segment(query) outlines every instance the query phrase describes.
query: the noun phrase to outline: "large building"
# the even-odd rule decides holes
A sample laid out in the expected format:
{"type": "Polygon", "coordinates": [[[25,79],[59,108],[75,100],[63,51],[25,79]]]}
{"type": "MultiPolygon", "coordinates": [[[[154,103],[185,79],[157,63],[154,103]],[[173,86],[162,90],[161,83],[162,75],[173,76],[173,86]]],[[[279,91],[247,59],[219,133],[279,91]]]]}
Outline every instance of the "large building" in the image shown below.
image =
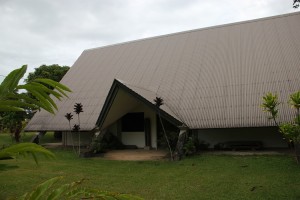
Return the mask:
{"type": "MultiPolygon", "coordinates": [[[[84,133],[86,143],[90,142],[91,132],[96,128],[101,130],[108,129],[119,137],[124,144],[135,145],[142,148],[146,146],[157,147],[157,111],[153,99],[160,96],[164,101],[161,113],[163,118],[176,126],[184,126],[196,133],[200,139],[213,145],[219,142],[239,140],[258,140],[263,142],[265,147],[286,147],[286,143],[276,129],[270,127],[274,126],[260,107],[262,96],[269,92],[278,93],[281,102],[280,107],[279,121],[290,121],[293,116],[293,110],[286,103],[290,94],[300,89],[300,12],[290,14],[188,31],[155,37],[86,50],[82,53],[61,82],[73,90],[68,99],[57,101],[58,111],[55,116],[43,111],[37,112],[26,128],[27,131],[62,131],[66,134],[65,143],[70,142],[69,124],[63,115],[73,111],[74,103],[82,103],[84,111],[81,115],[81,129],[84,133]]],[[[77,123],[74,119],[72,124],[77,123]]]]}

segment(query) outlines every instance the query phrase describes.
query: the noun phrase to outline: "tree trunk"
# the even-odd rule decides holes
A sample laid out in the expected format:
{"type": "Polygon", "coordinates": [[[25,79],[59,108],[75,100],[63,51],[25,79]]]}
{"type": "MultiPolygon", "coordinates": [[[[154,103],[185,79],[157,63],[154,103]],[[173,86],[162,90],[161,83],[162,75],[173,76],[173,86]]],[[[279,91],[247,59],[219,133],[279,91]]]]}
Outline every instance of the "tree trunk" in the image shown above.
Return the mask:
{"type": "Polygon", "coordinates": [[[159,112],[159,117],[160,121],[164,134],[165,138],[167,142],[170,153],[170,157],[172,161],[174,160],[173,156],[173,152],[170,145],[169,140],[166,133],[163,123],[159,112]]]}
{"type": "Polygon", "coordinates": [[[14,137],[16,142],[19,143],[20,141],[22,127],[22,123],[20,122],[19,121],[16,125],[14,132],[14,137]]]}
{"type": "Polygon", "coordinates": [[[21,134],[21,129],[17,127],[15,130],[14,135],[14,137],[17,144],[18,142],[19,144],[21,135],[20,132],[21,134]]]}
{"type": "Polygon", "coordinates": [[[185,155],[183,149],[184,144],[186,139],[186,133],[188,132],[180,132],[179,134],[177,143],[176,148],[174,155],[174,160],[181,160],[185,155]]]}
{"type": "Polygon", "coordinates": [[[81,145],[80,136],[80,132],[78,132],[79,136],[79,143],[78,147],[79,145],[79,150],[78,154],[80,157],[81,149],[81,145]]]}

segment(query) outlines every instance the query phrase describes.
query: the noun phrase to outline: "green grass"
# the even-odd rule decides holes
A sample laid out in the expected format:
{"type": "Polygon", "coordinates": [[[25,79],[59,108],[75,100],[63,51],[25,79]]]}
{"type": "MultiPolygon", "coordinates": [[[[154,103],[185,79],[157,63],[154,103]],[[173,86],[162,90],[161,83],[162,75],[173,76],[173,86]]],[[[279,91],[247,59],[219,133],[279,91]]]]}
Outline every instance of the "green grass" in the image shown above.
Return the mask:
{"type": "Polygon", "coordinates": [[[31,158],[22,158],[18,160],[0,161],[0,199],[17,196],[31,190],[35,185],[53,177],[60,176],[65,176],[64,182],[70,182],[84,178],[88,179],[83,186],[98,188],[105,190],[138,195],[147,199],[300,199],[300,166],[297,165],[292,157],[286,156],[224,156],[200,155],[177,162],[159,161],[110,161],[99,158],[78,158],[71,151],[55,150],[54,152],[57,156],[56,160],[48,160],[42,157],[40,159],[40,166],[36,166],[31,158]]]}

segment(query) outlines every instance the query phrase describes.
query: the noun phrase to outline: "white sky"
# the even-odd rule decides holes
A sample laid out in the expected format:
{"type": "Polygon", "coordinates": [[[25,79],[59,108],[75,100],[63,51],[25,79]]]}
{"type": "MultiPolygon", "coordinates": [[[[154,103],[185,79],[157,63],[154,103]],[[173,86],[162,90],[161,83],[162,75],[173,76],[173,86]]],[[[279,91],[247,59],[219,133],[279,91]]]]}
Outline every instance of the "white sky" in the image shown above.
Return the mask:
{"type": "Polygon", "coordinates": [[[0,0],[0,83],[3,79],[2,75],[6,75],[13,70],[27,63],[29,72],[43,64],[55,64],[72,66],[83,50],[137,39],[183,31],[205,27],[277,15],[300,11],[300,9],[292,9],[292,0],[188,0],[0,0]]]}

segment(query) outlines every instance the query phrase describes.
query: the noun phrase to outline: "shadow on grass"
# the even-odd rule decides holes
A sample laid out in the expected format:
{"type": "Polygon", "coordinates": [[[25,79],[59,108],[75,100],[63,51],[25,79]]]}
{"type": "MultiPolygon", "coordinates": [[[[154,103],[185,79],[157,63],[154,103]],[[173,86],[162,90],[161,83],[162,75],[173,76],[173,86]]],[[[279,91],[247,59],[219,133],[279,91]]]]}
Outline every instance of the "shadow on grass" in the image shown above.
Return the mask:
{"type": "Polygon", "coordinates": [[[15,165],[14,165],[0,164],[0,171],[6,171],[16,169],[20,167],[15,165]]]}

